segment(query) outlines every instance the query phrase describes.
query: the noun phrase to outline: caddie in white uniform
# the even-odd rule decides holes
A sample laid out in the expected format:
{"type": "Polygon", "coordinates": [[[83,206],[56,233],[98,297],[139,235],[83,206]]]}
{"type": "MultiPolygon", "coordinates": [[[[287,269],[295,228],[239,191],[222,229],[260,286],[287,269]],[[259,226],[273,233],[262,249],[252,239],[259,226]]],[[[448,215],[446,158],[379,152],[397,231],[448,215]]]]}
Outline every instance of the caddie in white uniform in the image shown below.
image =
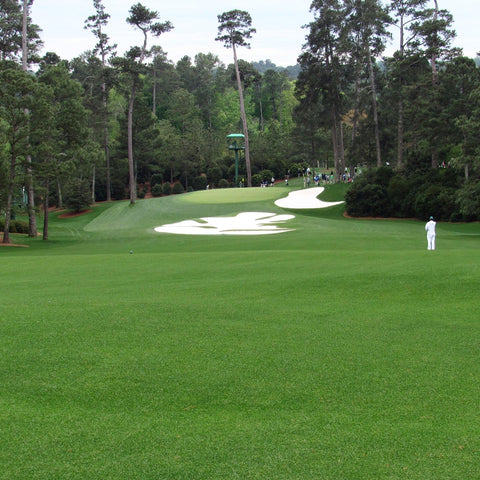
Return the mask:
{"type": "Polygon", "coordinates": [[[429,220],[425,225],[425,229],[427,233],[427,249],[430,250],[435,250],[436,230],[435,232],[436,223],[433,219],[432,215],[429,220]]]}

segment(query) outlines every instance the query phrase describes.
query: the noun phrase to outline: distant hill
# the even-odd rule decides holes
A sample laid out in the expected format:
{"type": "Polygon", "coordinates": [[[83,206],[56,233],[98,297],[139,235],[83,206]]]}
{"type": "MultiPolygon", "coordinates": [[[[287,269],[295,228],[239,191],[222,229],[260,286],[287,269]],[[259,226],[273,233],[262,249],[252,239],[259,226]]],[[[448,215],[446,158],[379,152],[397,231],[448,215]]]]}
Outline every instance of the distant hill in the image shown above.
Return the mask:
{"type": "Polygon", "coordinates": [[[256,62],[252,62],[253,67],[260,73],[264,73],[266,71],[271,69],[280,72],[286,71],[289,78],[291,79],[295,79],[297,78],[301,68],[299,64],[292,66],[284,67],[276,66],[272,61],[268,59],[264,61],[263,60],[256,62]]]}

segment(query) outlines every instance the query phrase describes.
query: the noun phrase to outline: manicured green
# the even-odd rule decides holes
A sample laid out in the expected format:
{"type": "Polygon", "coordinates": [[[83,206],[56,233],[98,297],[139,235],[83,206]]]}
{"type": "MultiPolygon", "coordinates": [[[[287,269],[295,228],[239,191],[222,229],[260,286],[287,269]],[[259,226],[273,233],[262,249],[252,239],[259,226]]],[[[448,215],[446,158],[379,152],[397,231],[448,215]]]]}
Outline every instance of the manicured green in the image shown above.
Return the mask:
{"type": "MultiPolygon", "coordinates": [[[[0,366],[0,480],[128,480],[273,479],[277,480],[470,479],[478,477],[480,372],[479,350],[480,224],[438,224],[436,252],[427,251],[423,221],[347,219],[341,206],[323,210],[292,212],[275,207],[273,200],[288,193],[287,186],[265,189],[221,190],[168,197],[99,205],[89,214],[67,220],[52,214],[48,241],[14,237],[29,248],[1,247],[0,366]],[[154,233],[155,225],[215,215],[231,215],[244,211],[295,213],[288,226],[296,231],[270,236],[180,236],[154,233]]],[[[321,199],[337,200],[345,186],[333,186],[321,199]]]]}

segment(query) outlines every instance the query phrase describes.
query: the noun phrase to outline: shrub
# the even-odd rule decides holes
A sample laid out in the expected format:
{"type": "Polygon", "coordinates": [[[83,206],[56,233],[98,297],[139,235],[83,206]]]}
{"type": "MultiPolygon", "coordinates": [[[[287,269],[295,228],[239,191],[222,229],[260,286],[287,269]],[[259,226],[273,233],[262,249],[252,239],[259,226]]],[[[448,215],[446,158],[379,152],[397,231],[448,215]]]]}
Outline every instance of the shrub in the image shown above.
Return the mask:
{"type": "Polygon", "coordinates": [[[432,185],[419,191],[415,199],[415,215],[419,218],[425,219],[432,215],[439,220],[448,221],[457,210],[455,202],[455,189],[443,187],[439,185],[432,185]]]}
{"type": "Polygon", "coordinates": [[[288,166],[288,170],[290,170],[290,175],[291,177],[295,176],[299,176],[303,174],[305,162],[301,163],[297,163],[293,162],[288,166]]]}
{"type": "Polygon", "coordinates": [[[222,178],[222,179],[219,180],[218,185],[219,188],[229,188],[230,186],[228,180],[222,178]]]}
{"type": "Polygon", "coordinates": [[[163,182],[163,175],[160,173],[156,173],[151,176],[150,184],[151,186],[152,187],[159,184],[161,185],[163,182]]]}
{"type": "MultiPolygon", "coordinates": [[[[10,220],[10,225],[9,232],[11,233],[15,233],[28,234],[29,232],[29,224],[27,221],[21,220],[10,220]]],[[[5,220],[2,216],[2,218],[0,218],[0,231],[4,231],[5,225],[5,220]]]]}
{"type": "Polygon", "coordinates": [[[173,186],[172,193],[175,194],[180,194],[185,192],[185,190],[181,182],[176,182],[173,186]]]}
{"type": "Polygon", "coordinates": [[[21,220],[12,220],[10,224],[10,229],[12,233],[16,233],[27,234],[29,233],[29,224],[27,221],[21,220]],[[12,226],[14,229],[16,230],[12,230],[12,226]]]}
{"type": "Polygon", "coordinates": [[[398,175],[391,177],[387,191],[390,204],[390,210],[392,215],[400,218],[412,215],[413,210],[410,204],[411,199],[409,195],[410,188],[408,180],[405,177],[398,175]]]}
{"type": "Polygon", "coordinates": [[[193,189],[197,191],[201,190],[205,190],[208,182],[206,177],[202,175],[203,176],[199,176],[195,177],[194,178],[192,182],[193,189]]]}
{"type": "Polygon", "coordinates": [[[464,185],[457,193],[456,203],[459,208],[460,213],[468,220],[480,220],[480,182],[469,182],[464,185]]]}
{"type": "Polygon", "coordinates": [[[172,189],[170,183],[167,182],[163,184],[162,189],[162,194],[166,195],[170,195],[172,193],[172,189]]]}
{"type": "Polygon", "coordinates": [[[252,175],[252,186],[260,186],[260,185],[263,180],[262,176],[259,174],[256,174],[252,175]]]}
{"type": "Polygon", "coordinates": [[[387,192],[385,187],[377,184],[364,184],[359,182],[353,184],[345,196],[346,206],[346,210],[348,214],[355,217],[366,216],[372,216],[374,217],[387,215],[388,207],[387,192]]]}
{"type": "Polygon", "coordinates": [[[163,188],[162,184],[158,183],[159,184],[155,184],[151,189],[151,192],[152,196],[157,197],[161,196],[163,193],[163,188]]]}
{"type": "Polygon", "coordinates": [[[389,187],[388,186],[391,180],[394,175],[394,171],[389,167],[380,167],[371,171],[374,173],[374,183],[385,187],[389,187]]]}
{"type": "Polygon", "coordinates": [[[219,166],[215,166],[208,169],[207,174],[208,182],[211,184],[217,185],[219,180],[222,178],[223,174],[222,170],[219,166]]]}
{"type": "Polygon", "coordinates": [[[268,169],[266,169],[259,172],[264,182],[265,181],[267,181],[269,184],[271,181],[272,177],[274,177],[274,172],[268,169]]]}

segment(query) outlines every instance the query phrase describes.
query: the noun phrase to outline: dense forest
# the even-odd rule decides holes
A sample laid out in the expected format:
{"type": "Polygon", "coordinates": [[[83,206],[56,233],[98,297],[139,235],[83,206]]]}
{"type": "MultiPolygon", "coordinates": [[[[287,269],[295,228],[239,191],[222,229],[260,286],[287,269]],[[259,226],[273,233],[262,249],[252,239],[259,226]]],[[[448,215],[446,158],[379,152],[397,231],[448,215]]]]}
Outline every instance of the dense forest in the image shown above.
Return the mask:
{"type": "Polygon", "coordinates": [[[352,180],[346,199],[350,215],[411,216],[421,218],[432,214],[443,220],[480,220],[480,72],[475,59],[464,57],[461,50],[450,45],[455,36],[452,14],[438,6],[438,0],[312,0],[310,24],[305,27],[306,41],[295,66],[280,68],[268,60],[252,63],[241,60],[241,51],[259,28],[246,11],[234,10],[218,15],[218,40],[232,50],[232,64],[224,65],[213,53],[201,53],[172,62],[161,48],[161,38],[176,26],[159,18],[160,14],[139,3],[132,5],[126,21],[142,35],[143,42],[122,54],[108,34],[109,15],[101,0],[92,0],[92,14],[83,23],[97,41],[95,48],[69,61],[51,51],[40,57],[41,27],[31,23],[30,10],[33,0],[1,0],[0,5],[0,204],[5,242],[9,242],[15,215],[22,208],[29,214],[28,234],[37,235],[36,212],[44,212],[43,236],[48,239],[48,211],[51,206],[80,209],[97,201],[143,198],[215,187],[256,186],[264,180],[298,174],[308,167],[315,172],[333,171],[335,181],[352,180]],[[229,134],[242,134],[238,177],[229,134]],[[385,56],[385,48],[394,30],[399,41],[393,56],[385,56]]]}

